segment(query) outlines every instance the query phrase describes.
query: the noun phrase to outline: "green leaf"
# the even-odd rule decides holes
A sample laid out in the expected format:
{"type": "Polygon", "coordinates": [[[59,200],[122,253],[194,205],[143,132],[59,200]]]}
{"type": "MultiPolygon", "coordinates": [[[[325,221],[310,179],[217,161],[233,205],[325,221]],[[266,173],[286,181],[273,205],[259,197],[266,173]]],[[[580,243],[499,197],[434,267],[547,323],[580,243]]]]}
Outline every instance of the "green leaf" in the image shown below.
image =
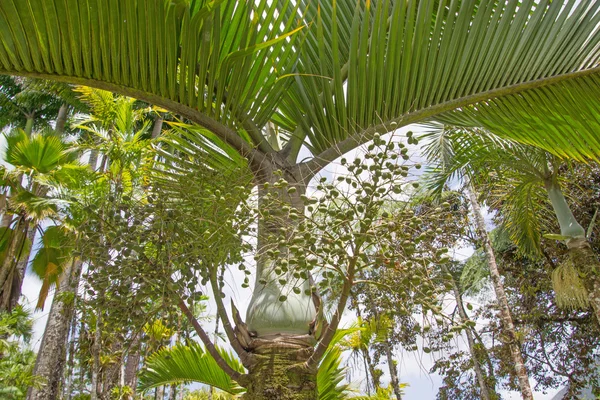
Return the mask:
{"type": "MultiPolygon", "coordinates": [[[[146,366],[139,376],[139,390],[146,391],[155,387],[172,384],[195,382],[207,384],[229,393],[236,394],[242,393],[244,390],[224,372],[220,368],[212,356],[197,343],[193,342],[187,345],[178,344],[172,348],[165,348],[151,355],[146,362],[146,366]]],[[[232,368],[239,372],[244,372],[244,368],[238,360],[230,353],[220,349],[221,354],[232,368]]]]}

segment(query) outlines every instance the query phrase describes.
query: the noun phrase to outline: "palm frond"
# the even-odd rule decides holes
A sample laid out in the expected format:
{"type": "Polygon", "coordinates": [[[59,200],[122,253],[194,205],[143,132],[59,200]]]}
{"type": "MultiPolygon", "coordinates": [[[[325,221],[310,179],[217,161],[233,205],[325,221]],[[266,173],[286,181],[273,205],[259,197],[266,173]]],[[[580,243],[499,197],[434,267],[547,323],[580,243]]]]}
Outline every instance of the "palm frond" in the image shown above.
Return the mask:
{"type": "Polygon", "coordinates": [[[268,121],[290,81],[279,77],[291,71],[296,59],[294,52],[298,28],[291,1],[273,2],[263,0],[256,2],[235,2],[219,0],[190,2],[166,2],[162,0],[93,1],[89,3],[78,0],[25,1],[9,0],[0,4],[0,70],[4,73],[57,79],[70,83],[97,87],[146,100],[184,115],[198,123],[224,131],[229,129],[256,130],[254,138],[260,138],[260,129],[268,121]]]}
{"type": "MultiPolygon", "coordinates": [[[[207,384],[229,393],[236,394],[240,393],[244,390],[224,372],[220,368],[211,355],[195,342],[191,342],[188,346],[180,344],[173,347],[160,350],[149,357],[147,361],[146,366],[139,376],[139,390],[146,391],[155,387],[172,384],[195,382],[207,384]]],[[[220,352],[231,367],[238,372],[244,372],[243,366],[233,356],[222,349],[220,352]]]]}
{"type": "MultiPolygon", "coordinates": [[[[599,57],[598,34],[598,3],[593,1],[543,2],[526,1],[398,1],[389,0],[376,2],[318,1],[322,13],[302,15],[311,22],[299,65],[299,73],[282,109],[286,122],[281,126],[290,131],[298,130],[307,136],[314,153],[329,161],[372,137],[374,133],[388,132],[407,124],[433,119],[451,110],[468,110],[473,126],[487,126],[486,121],[504,122],[508,126],[535,107],[540,127],[551,126],[557,113],[544,115],[543,107],[557,102],[561,107],[588,109],[592,114],[595,103],[587,103],[590,97],[600,92],[600,88],[594,85],[599,57]],[[505,102],[503,112],[485,106],[494,101],[505,102]],[[546,94],[540,99],[540,90],[546,94]],[[516,114],[509,113],[516,108],[516,114]]],[[[529,131],[529,135],[504,129],[503,136],[539,146],[557,154],[581,159],[597,157],[598,130],[579,124],[564,123],[557,129],[529,131]]]]}

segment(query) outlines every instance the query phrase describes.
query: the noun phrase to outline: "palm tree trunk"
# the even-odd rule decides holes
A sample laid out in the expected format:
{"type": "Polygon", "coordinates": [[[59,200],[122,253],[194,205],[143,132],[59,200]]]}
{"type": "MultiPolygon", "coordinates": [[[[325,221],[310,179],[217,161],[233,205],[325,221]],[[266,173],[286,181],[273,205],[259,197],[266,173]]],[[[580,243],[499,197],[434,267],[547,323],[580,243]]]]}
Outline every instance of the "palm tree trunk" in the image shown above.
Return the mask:
{"type": "Polygon", "coordinates": [[[29,136],[31,136],[33,129],[33,127],[35,116],[34,114],[30,114],[26,116],[26,124],[24,129],[25,133],[29,136]]]}
{"type": "Polygon", "coordinates": [[[67,105],[63,103],[59,109],[55,125],[55,132],[60,135],[64,133],[68,116],[68,112],[69,110],[67,105]]]}
{"type": "Polygon", "coordinates": [[[0,311],[12,311],[13,301],[15,296],[14,292],[17,291],[20,297],[20,293],[22,280],[18,275],[17,264],[21,254],[24,242],[28,232],[29,222],[21,215],[13,231],[13,233],[0,269],[0,311]]]}
{"type": "Polygon", "coordinates": [[[22,285],[26,270],[29,260],[31,253],[33,249],[35,237],[37,230],[37,224],[30,229],[29,228],[26,236],[29,241],[31,245],[27,253],[21,255],[16,267],[17,273],[15,278],[19,282],[15,281],[15,289],[12,294],[10,309],[14,308],[17,304],[21,294],[22,290],[22,285]]]}
{"type": "MultiPolygon", "coordinates": [[[[278,247],[283,257],[287,250],[282,246],[278,246],[279,240],[286,237],[283,229],[298,222],[281,216],[276,221],[260,217],[258,229],[258,249],[257,274],[252,298],[247,311],[247,324],[253,338],[247,347],[254,361],[248,367],[249,381],[244,399],[261,400],[317,400],[316,369],[305,365],[314,351],[314,337],[310,335],[311,323],[317,315],[310,292],[310,285],[308,280],[300,284],[292,275],[292,271],[288,272],[287,285],[281,285],[277,279],[273,279],[276,261],[267,257],[266,250],[278,247]],[[301,290],[297,294],[292,290],[293,286],[300,286],[301,290]],[[268,238],[272,235],[276,240],[268,238]],[[281,301],[283,295],[285,300],[281,301]]],[[[264,210],[281,211],[286,206],[296,210],[299,216],[304,214],[304,203],[301,196],[307,191],[301,177],[287,171],[282,174],[289,186],[278,189],[273,187],[280,178],[275,172],[272,165],[267,165],[264,169],[255,173],[255,177],[259,184],[259,209],[264,210]],[[268,195],[272,196],[272,200],[268,200],[268,195]],[[291,186],[296,190],[288,190],[291,186]],[[264,186],[268,183],[270,188],[264,186]]],[[[279,276],[286,279],[285,273],[279,276]]]]}
{"type": "Polygon", "coordinates": [[[380,387],[380,379],[377,374],[375,366],[369,352],[369,348],[364,348],[362,351],[365,362],[368,369],[368,373],[370,374],[371,378],[372,387],[375,394],[380,387]]]}
{"type": "Polygon", "coordinates": [[[170,387],[169,396],[169,400],[176,400],[177,394],[177,385],[173,384],[170,387]]]}
{"type": "Polygon", "coordinates": [[[164,396],[165,388],[164,386],[160,386],[156,388],[155,393],[155,400],[164,400],[164,396]]]}
{"type": "Polygon", "coordinates": [[[265,340],[252,350],[256,358],[256,363],[249,372],[250,381],[243,399],[248,400],[316,400],[318,397],[316,383],[316,370],[305,368],[303,362],[307,361],[311,354],[304,343],[295,344],[291,341],[285,339],[280,341],[270,340],[265,340]]]}
{"type": "MultiPolygon", "coordinates": [[[[488,388],[485,376],[475,349],[475,340],[470,327],[468,327],[465,331],[470,354],[473,362],[474,371],[479,385],[481,398],[485,400],[492,400],[491,392],[493,392],[493,388],[488,388]]],[[[457,305],[458,312],[462,323],[468,322],[469,318],[464,307],[462,298],[462,294],[454,277],[452,277],[452,286],[454,295],[457,305]]],[[[448,274],[450,273],[446,267],[442,267],[443,271],[448,274]]],[[[493,398],[497,398],[496,394],[493,398]]]]}
{"type": "MultiPolygon", "coordinates": [[[[66,383],[63,398],[67,400],[71,400],[71,396],[73,380],[74,370],[75,346],[75,335],[77,327],[78,322],[77,315],[74,313],[72,318],[69,338],[69,344],[67,365],[66,378],[66,383]]],[[[76,304],[74,304],[74,309],[76,309],[76,304]]],[[[77,293],[77,287],[74,292],[77,293]]],[[[74,299],[77,300],[77,297],[74,299]]]]}
{"type": "Polygon", "coordinates": [[[82,265],[81,259],[74,259],[65,269],[59,285],[57,286],[39,351],[37,357],[33,374],[39,376],[44,379],[45,385],[40,388],[33,387],[29,389],[27,400],[55,400],[58,396],[60,383],[66,360],[66,354],[68,335],[74,311],[74,305],[75,291],[82,265]]]}
{"type": "Polygon", "coordinates": [[[161,133],[164,120],[160,115],[155,121],[152,132],[151,137],[153,139],[157,138],[160,134],[161,133]]]}
{"type": "Polygon", "coordinates": [[[97,311],[95,328],[94,339],[92,350],[93,363],[92,368],[91,387],[90,400],[99,400],[100,384],[100,360],[101,344],[102,310],[98,308],[97,311]]]}
{"type": "Polygon", "coordinates": [[[387,340],[383,344],[385,349],[386,357],[390,374],[390,383],[392,386],[396,399],[397,400],[402,400],[402,395],[400,386],[400,382],[398,377],[396,365],[395,365],[392,352],[392,347],[390,343],[389,344],[389,339],[385,339],[387,340]]]}
{"type": "Polygon", "coordinates": [[[532,391],[529,382],[527,371],[522,356],[519,342],[516,333],[502,281],[496,262],[495,255],[486,229],[483,215],[473,188],[469,183],[467,190],[470,202],[474,215],[480,240],[482,241],[496,296],[500,309],[500,314],[504,333],[508,339],[508,344],[513,361],[515,372],[517,376],[522,397],[525,400],[533,400],[532,391]]]}
{"type": "Polygon", "coordinates": [[[137,384],[137,374],[141,357],[140,348],[140,333],[134,337],[134,338],[130,346],[130,349],[126,360],[124,378],[125,383],[132,391],[132,396],[135,397],[136,390],[137,384]]]}

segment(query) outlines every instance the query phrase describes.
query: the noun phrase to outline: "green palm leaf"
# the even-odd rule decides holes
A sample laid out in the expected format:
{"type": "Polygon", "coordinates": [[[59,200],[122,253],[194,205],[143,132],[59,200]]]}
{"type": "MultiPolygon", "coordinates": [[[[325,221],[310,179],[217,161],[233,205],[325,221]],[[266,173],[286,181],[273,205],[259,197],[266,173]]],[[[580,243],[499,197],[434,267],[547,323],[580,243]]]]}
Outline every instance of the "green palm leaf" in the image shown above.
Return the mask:
{"type": "Polygon", "coordinates": [[[66,263],[71,262],[71,247],[69,246],[74,240],[62,226],[50,226],[44,230],[41,240],[42,246],[36,253],[32,261],[31,270],[38,278],[42,280],[42,284],[35,309],[43,309],[46,300],[50,289],[60,281],[66,263]]]}
{"type": "MultiPolygon", "coordinates": [[[[177,345],[171,349],[167,348],[160,350],[149,357],[145,368],[139,376],[139,390],[145,391],[158,386],[191,382],[198,382],[210,385],[226,392],[234,394],[242,393],[243,389],[224,372],[220,368],[214,359],[198,343],[192,342],[188,345],[177,345]]],[[[230,366],[238,372],[244,372],[244,368],[238,360],[231,354],[223,350],[219,351],[230,366]]]]}
{"type": "MultiPolygon", "coordinates": [[[[322,8],[333,11],[320,13],[312,24],[299,66],[301,73],[282,107],[286,119],[285,128],[307,136],[314,152],[323,160],[313,163],[319,166],[371,138],[375,132],[387,132],[408,124],[433,118],[448,111],[468,109],[470,121],[478,126],[486,125],[486,121],[503,122],[508,126],[531,108],[539,108],[535,115],[540,118],[540,126],[551,125],[555,115],[543,115],[547,103],[556,103],[560,106],[593,110],[595,103],[584,103],[600,89],[592,84],[596,79],[598,56],[598,3],[591,1],[578,2],[460,1],[384,1],[374,2],[337,1],[328,7],[321,1],[322,8]],[[492,99],[506,105],[502,109],[479,109],[492,99]],[[341,38],[346,39],[350,49],[342,48],[341,38]],[[518,116],[508,114],[516,107],[518,116]],[[542,90],[545,94],[545,99],[538,99],[542,90]]],[[[567,121],[558,129],[532,131],[528,136],[505,129],[505,136],[541,146],[558,154],[576,158],[597,157],[597,130],[567,121]]]]}
{"type": "Polygon", "coordinates": [[[50,134],[35,134],[30,137],[22,130],[17,130],[16,134],[12,134],[7,137],[6,161],[25,173],[32,173],[47,174],[54,170],[58,167],[72,160],[73,157],[67,145],[57,136],[50,134]]]}
{"type": "Polygon", "coordinates": [[[247,142],[265,152],[273,151],[262,132],[269,119],[279,125],[289,139],[283,152],[293,161],[302,145],[309,146],[316,158],[310,165],[312,172],[378,133],[387,132],[408,124],[431,119],[457,109],[450,117],[490,128],[509,126],[517,119],[537,129],[503,129],[504,136],[539,146],[559,155],[582,159],[599,157],[597,122],[583,123],[582,117],[593,117],[599,91],[597,66],[600,59],[600,3],[593,0],[544,1],[442,0],[406,1],[390,0],[359,2],[353,0],[323,1],[241,2],[225,1],[165,2],[161,0],[92,1],[72,0],[7,0],[0,4],[0,73],[45,77],[107,89],[155,103],[200,124],[246,155],[252,155],[247,142]],[[298,26],[307,26],[300,34],[293,34],[298,26]],[[551,126],[565,114],[557,128],[551,126]]]}
{"type": "MultiPolygon", "coordinates": [[[[235,394],[243,393],[244,389],[239,386],[226,374],[219,368],[215,360],[197,343],[193,342],[188,345],[179,344],[171,348],[162,349],[149,357],[145,368],[141,373],[139,379],[139,388],[144,391],[163,385],[194,382],[210,385],[228,393],[235,394]]],[[[344,378],[345,368],[341,366],[341,356],[342,350],[338,344],[344,337],[357,331],[359,328],[339,329],[319,366],[317,377],[317,384],[320,400],[339,400],[348,398],[349,386],[341,383],[344,378]]],[[[245,372],[244,368],[232,353],[219,349],[219,351],[227,363],[238,372],[245,372]]]]}
{"type": "Polygon", "coordinates": [[[78,0],[37,0],[25,1],[9,0],[0,4],[0,69],[5,73],[30,75],[61,80],[71,83],[93,86],[149,101],[183,115],[208,128],[231,133],[230,128],[256,130],[254,138],[260,138],[258,129],[267,122],[290,80],[277,80],[278,76],[290,71],[295,62],[293,44],[296,40],[296,19],[290,16],[291,2],[236,2],[219,0],[194,2],[153,0],[99,1],[85,2],[78,0]]]}

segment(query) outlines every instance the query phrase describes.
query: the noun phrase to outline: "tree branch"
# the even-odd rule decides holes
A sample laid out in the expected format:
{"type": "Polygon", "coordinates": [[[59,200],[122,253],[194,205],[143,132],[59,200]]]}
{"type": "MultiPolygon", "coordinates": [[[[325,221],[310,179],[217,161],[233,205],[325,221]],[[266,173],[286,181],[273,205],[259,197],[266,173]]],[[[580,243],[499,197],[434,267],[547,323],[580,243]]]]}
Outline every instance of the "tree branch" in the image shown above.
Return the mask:
{"type": "Polygon", "coordinates": [[[217,281],[216,270],[211,271],[210,281],[215,300],[217,307],[217,312],[222,321],[223,327],[232,347],[242,360],[243,364],[245,364],[244,359],[248,357],[249,353],[245,350],[236,336],[223,303],[221,295],[221,291],[218,286],[217,281]]]}
{"type": "Polygon", "coordinates": [[[348,269],[348,274],[344,282],[341,295],[335,312],[321,339],[318,343],[311,357],[306,361],[306,365],[310,368],[315,368],[318,364],[321,358],[325,353],[338,327],[352,288],[354,283],[355,268],[358,257],[354,255],[348,269]]]}
{"type": "Polygon", "coordinates": [[[242,374],[235,370],[225,361],[212,342],[207,334],[203,329],[185,303],[183,299],[180,298],[178,304],[179,307],[191,323],[207,350],[215,360],[221,369],[234,380],[242,386],[248,385],[248,374],[242,374]]]}

